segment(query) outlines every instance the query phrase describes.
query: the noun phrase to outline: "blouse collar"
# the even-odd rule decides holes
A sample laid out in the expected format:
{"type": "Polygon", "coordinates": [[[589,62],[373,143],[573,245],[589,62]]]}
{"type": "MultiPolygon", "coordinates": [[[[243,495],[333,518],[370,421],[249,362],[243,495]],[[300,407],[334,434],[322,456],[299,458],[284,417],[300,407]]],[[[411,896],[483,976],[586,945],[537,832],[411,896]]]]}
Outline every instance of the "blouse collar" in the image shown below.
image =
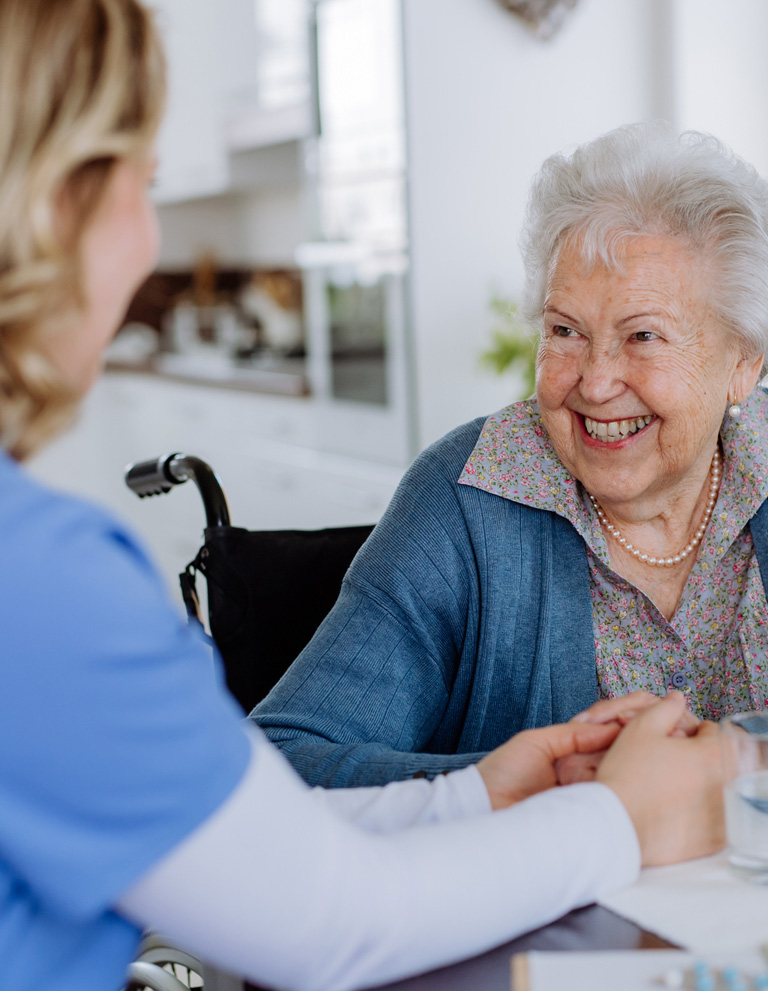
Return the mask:
{"type": "MultiPolygon", "coordinates": [[[[589,546],[602,557],[606,554],[605,538],[584,489],[559,460],[543,423],[537,400],[533,398],[510,405],[488,417],[458,480],[459,484],[469,485],[514,502],[555,513],[569,520],[589,546]]],[[[706,538],[706,544],[717,543],[722,554],[768,496],[768,393],[758,387],[742,404],[742,416],[735,421],[726,414],[720,432],[724,461],[720,493],[706,538]]]]}

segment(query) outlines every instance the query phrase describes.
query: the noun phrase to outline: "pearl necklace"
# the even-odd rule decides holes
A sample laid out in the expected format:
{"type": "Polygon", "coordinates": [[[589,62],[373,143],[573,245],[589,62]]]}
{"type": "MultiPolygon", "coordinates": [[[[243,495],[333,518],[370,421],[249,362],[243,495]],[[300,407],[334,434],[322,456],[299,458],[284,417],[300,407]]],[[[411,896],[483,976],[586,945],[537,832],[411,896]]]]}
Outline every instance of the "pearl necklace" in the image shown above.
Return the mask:
{"type": "Polygon", "coordinates": [[[712,463],[708,498],[703,518],[691,541],[675,556],[666,558],[662,557],[657,558],[644,553],[630,543],[626,537],[622,536],[619,529],[609,522],[602,508],[597,501],[595,497],[588,493],[590,501],[595,509],[601,527],[627,551],[638,560],[648,565],[660,567],[669,567],[678,564],[691,554],[701,541],[713,512],[717,497],[721,471],[720,451],[716,449],[712,463]]]}

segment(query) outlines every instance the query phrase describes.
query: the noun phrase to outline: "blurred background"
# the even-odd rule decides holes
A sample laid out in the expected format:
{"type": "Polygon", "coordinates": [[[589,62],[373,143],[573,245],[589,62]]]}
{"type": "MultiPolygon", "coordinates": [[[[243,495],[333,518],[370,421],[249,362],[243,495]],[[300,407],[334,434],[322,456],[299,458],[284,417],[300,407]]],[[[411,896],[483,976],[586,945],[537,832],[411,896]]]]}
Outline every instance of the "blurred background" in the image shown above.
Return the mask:
{"type": "Polygon", "coordinates": [[[256,529],[371,523],[380,517],[403,471],[418,451],[453,427],[529,394],[532,342],[515,315],[523,280],[517,245],[529,181],[546,157],[623,123],[651,117],[713,132],[768,174],[768,2],[756,0],[151,0],[168,46],[171,96],[160,142],[156,200],[164,242],[157,270],[139,291],[109,352],[106,374],[89,397],[76,428],[36,459],[31,468],[45,481],[88,495],[131,520],[171,578],[196,553],[203,524],[201,504],[191,485],[141,504],[122,484],[125,464],[178,450],[211,462],[228,493],[234,524],[256,529]]]}

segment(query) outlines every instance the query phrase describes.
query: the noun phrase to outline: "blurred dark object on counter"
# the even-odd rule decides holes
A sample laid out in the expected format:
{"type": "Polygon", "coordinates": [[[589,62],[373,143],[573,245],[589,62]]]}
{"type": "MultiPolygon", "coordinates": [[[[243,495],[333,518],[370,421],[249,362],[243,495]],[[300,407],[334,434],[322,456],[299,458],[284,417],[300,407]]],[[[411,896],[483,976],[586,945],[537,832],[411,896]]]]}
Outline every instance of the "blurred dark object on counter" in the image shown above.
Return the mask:
{"type": "Polygon", "coordinates": [[[575,7],[577,0],[500,0],[503,6],[519,16],[530,25],[541,39],[547,40],[553,37],[561,27],[568,13],[575,7]]]}
{"type": "MultiPolygon", "coordinates": [[[[183,297],[191,298],[194,285],[195,273],[190,269],[177,271],[159,270],[151,274],[138,290],[128,308],[123,324],[142,323],[155,329],[158,334],[162,334],[166,319],[183,297]]],[[[216,292],[221,296],[235,299],[243,286],[250,280],[253,274],[252,270],[222,268],[216,272],[216,292]]]]}
{"type": "Polygon", "coordinates": [[[206,344],[220,343],[229,348],[233,357],[243,361],[267,349],[292,357],[304,357],[304,339],[301,277],[299,271],[278,268],[262,269],[218,268],[214,257],[202,256],[193,269],[177,271],[159,270],[152,274],[138,290],[125,315],[123,326],[142,324],[154,329],[159,335],[158,350],[181,352],[186,349],[174,337],[171,328],[175,312],[182,307],[194,313],[195,341],[206,344]],[[233,338],[218,342],[223,307],[236,322],[241,332],[239,342],[233,334],[223,336],[233,338]]]}
{"type": "Polygon", "coordinates": [[[293,356],[304,356],[303,306],[301,274],[297,271],[272,269],[274,270],[255,270],[251,278],[242,288],[238,297],[238,310],[243,323],[250,319],[260,332],[255,343],[293,356]]]}
{"type": "Polygon", "coordinates": [[[192,296],[191,300],[197,315],[197,335],[200,341],[207,343],[215,342],[216,336],[215,307],[223,295],[218,287],[218,265],[214,255],[204,254],[199,257],[195,263],[193,275],[192,296]]]}
{"type": "Polygon", "coordinates": [[[301,274],[288,268],[224,268],[211,256],[201,255],[193,267],[179,271],[159,270],[152,274],[138,291],[128,309],[123,324],[107,354],[108,369],[154,373],[181,380],[294,395],[308,395],[309,387],[306,372],[301,274]]]}

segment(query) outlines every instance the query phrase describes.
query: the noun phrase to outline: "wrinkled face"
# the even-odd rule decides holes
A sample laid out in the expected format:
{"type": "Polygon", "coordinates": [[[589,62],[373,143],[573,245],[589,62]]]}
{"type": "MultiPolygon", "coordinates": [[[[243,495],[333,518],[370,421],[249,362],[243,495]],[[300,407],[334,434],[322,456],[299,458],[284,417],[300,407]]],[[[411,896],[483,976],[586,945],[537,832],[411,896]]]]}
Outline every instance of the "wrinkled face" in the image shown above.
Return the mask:
{"type": "Polygon", "coordinates": [[[135,292],[154,267],[157,257],[159,238],[155,208],[149,197],[149,189],[156,165],[153,155],[118,162],[111,172],[102,196],[83,232],[79,247],[85,300],[85,308],[65,331],[58,334],[50,343],[51,357],[79,392],[86,392],[100,371],[103,352],[117,329],[135,292]]]}
{"type": "Polygon", "coordinates": [[[706,476],[729,395],[743,399],[755,385],[761,359],[745,361],[715,318],[710,303],[711,262],[679,238],[639,236],[630,240],[621,260],[622,271],[612,271],[600,262],[590,269],[585,266],[574,241],[563,243],[548,285],[541,344],[537,364],[537,393],[546,429],[562,462],[605,507],[681,493],[687,485],[700,485],[706,476]]]}

